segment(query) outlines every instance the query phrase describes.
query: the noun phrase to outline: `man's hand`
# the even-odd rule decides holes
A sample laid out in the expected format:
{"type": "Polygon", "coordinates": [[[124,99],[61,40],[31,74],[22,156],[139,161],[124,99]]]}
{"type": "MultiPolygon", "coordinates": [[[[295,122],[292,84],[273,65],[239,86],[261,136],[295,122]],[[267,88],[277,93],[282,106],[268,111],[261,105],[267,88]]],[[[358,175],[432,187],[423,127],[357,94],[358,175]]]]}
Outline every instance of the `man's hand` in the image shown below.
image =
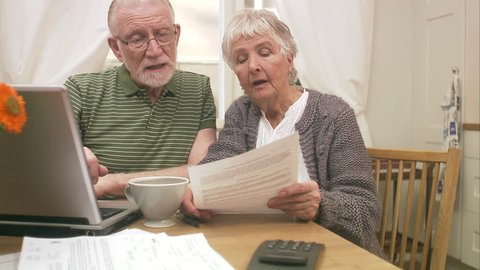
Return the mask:
{"type": "Polygon", "coordinates": [[[100,164],[97,158],[89,148],[85,147],[83,147],[87,162],[90,177],[91,177],[92,184],[95,185],[98,181],[99,177],[102,177],[108,174],[108,169],[104,166],[100,164]]]}
{"type": "MultiPolygon", "coordinates": [[[[108,169],[100,164],[94,154],[88,148],[84,147],[87,159],[96,197],[100,199],[107,197],[124,197],[124,190],[130,179],[141,177],[156,176],[173,176],[188,177],[187,170],[188,165],[196,165],[207,153],[209,145],[216,141],[216,130],[213,128],[207,128],[199,131],[195,140],[188,158],[187,164],[181,166],[149,171],[144,171],[124,173],[111,173],[107,175],[108,169]]],[[[210,216],[209,211],[201,210],[197,210],[193,204],[193,198],[188,208],[196,214],[206,219],[210,216]]],[[[190,190],[190,196],[192,196],[190,190]]]]}
{"type": "Polygon", "coordinates": [[[125,174],[109,174],[99,178],[98,182],[94,186],[95,195],[98,199],[107,198],[120,198],[124,197],[124,190],[128,183],[129,177],[125,174]]]}
{"type": "Polygon", "coordinates": [[[320,200],[320,193],[318,185],[315,181],[308,181],[303,183],[296,183],[283,188],[279,191],[278,195],[270,199],[267,204],[268,207],[281,210],[288,214],[305,221],[314,219],[318,212],[320,200]]]}
{"type": "Polygon", "coordinates": [[[183,165],[185,166],[174,167],[158,170],[137,172],[125,173],[110,173],[102,177],[98,177],[98,182],[94,186],[94,190],[97,198],[117,198],[124,197],[124,190],[128,184],[129,180],[134,178],[156,176],[177,176],[186,177],[187,165],[183,165]]]}

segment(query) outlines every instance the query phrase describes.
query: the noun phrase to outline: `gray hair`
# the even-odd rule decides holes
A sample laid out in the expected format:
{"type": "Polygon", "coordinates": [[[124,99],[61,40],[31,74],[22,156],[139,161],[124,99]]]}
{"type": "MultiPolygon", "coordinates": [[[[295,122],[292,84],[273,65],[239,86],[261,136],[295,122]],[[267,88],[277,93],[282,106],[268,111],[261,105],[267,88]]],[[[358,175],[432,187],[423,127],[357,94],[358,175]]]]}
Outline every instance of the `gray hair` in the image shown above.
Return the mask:
{"type": "MultiPolygon", "coordinates": [[[[232,48],[232,44],[241,38],[250,38],[260,36],[270,36],[280,47],[281,55],[295,57],[298,51],[297,46],[288,26],[277,18],[276,14],[264,9],[261,10],[244,10],[235,16],[233,18],[225,29],[222,45],[222,49],[223,57],[228,64],[233,70],[234,66],[234,58],[232,48]]],[[[294,82],[296,79],[297,70],[296,72],[295,67],[289,77],[290,82],[294,82]]]]}
{"type": "Polygon", "coordinates": [[[169,7],[172,17],[172,21],[175,22],[175,16],[173,8],[169,0],[112,0],[110,7],[109,7],[107,20],[109,29],[112,35],[116,35],[117,31],[115,22],[116,18],[115,15],[119,8],[122,7],[126,7],[130,5],[136,5],[136,6],[145,4],[146,3],[160,3],[165,4],[169,7]]]}

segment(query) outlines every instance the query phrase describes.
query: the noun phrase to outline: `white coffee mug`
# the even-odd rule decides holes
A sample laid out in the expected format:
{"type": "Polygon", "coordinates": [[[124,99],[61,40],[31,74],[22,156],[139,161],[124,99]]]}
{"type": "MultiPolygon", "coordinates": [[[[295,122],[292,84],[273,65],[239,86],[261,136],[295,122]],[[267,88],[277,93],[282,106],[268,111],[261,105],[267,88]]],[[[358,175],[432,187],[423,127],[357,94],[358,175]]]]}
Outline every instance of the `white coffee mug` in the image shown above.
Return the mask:
{"type": "Polygon", "coordinates": [[[150,227],[167,227],[175,225],[174,221],[170,219],[175,213],[180,206],[189,180],[187,178],[171,176],[153,176],[149,177],[142,177],[129,180],[128,185],[124,191],[126,198],[137,205],[144,215],[146,219],[145,226],[150,227]]]}

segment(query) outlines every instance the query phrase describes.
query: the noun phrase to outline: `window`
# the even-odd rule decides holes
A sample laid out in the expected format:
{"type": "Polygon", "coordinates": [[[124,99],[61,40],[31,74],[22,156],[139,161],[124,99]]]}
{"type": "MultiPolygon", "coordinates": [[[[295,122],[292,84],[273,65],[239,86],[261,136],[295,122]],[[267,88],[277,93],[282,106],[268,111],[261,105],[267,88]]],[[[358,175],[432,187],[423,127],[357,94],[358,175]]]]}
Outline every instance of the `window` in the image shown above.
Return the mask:
{"type": "Polygon", "coordinates": [[[221,44],[219,30],[220,0],[204,0],[200,1],[182,0],[170,0],[175,11],[175,22],[181,25],[181,32],[178,49],[177,65],[179,69],[203,74],[209,76],[211,81],[211,85],[217,108],[217,119],[224,112],[218,109],[224,103],[221,102],[223,89],[220,85],[219,80],[219,62],[221,58],[220,51],[221,44]]]}
{"type": "MultiPolygon", "coordinates": [[[[200,73],[209,76],[211,80],[211,85],[217,108],[217,116],[220,126],[224,116],[225,110],[234,99],[243,94],[243,93],[235,76],[228,66],[224,62],[221,53],[221,42],[224,26],[237,11],[243,9],[259,9],[263,8],[274,10],[274,0],[204,0],[200,1],[184,0],[170,0],[175,12],[175,23],[181,24],[181,34],[178,47],[177,65],[179,69],[200,73]]],[[[106,60],[105,69],[119,64],[115,56],[110,52],[106,60]]]]}

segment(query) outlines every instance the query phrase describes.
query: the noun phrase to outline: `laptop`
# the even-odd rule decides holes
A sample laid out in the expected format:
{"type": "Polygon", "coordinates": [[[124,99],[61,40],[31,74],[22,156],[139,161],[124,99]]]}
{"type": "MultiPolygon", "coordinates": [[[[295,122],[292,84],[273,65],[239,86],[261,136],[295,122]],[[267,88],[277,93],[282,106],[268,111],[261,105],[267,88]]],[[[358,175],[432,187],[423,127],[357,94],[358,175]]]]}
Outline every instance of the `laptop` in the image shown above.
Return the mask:
{"type": "Polygon", "coordinates": [[[67,90],[62,86],[12,85],[24,99],[27,119],[21,134],[0,133],[0,235],[59,237],[82,235],[106,235],[138,219],[141,215],[137,207],[125,200],[112,200],[98,201],[95,196],[88,170],[77,125],[73,115],[67,90]]]}

